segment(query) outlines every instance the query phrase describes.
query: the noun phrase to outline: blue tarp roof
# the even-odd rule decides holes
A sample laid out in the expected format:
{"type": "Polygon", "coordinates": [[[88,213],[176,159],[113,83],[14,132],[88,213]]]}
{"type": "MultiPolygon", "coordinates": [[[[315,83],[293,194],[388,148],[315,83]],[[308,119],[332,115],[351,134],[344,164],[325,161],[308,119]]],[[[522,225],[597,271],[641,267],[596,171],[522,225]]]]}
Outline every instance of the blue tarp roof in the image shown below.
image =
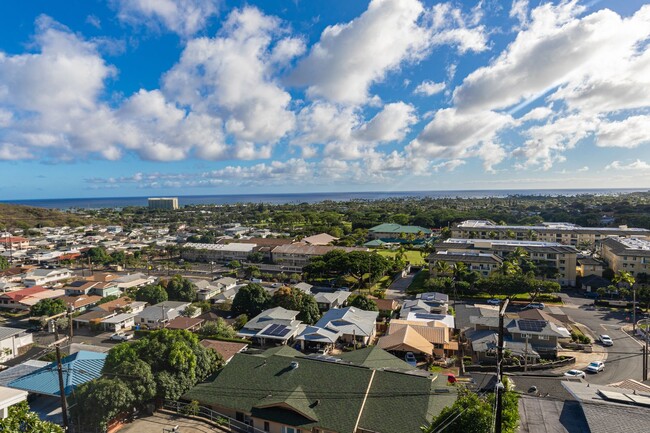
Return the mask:
{"type": "MultiPolygon", "coordinates": [[[[101,353],[86,351],[80,351],[62,359],[63,377],[65,388],[65,394],[69,395],[75,387],[92,380],[100,377],[107,355],[106,353],[101,353]]],[[[25,390],[32,393],[55,396],[60,396],[57,367],[56,361],[33,372],[9,383],[8,387],[25,390]]]]}

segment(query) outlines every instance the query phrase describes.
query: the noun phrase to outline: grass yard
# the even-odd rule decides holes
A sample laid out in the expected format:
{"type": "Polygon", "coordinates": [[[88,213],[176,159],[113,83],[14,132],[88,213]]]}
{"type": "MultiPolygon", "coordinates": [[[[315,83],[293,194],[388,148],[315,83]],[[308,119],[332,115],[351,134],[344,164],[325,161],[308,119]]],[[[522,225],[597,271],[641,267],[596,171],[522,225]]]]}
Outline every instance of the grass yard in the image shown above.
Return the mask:
{"type": "MultiPolygon", "coordinates": [[[[411,264],[415,266],[421,266],[425,264],[424,258],[421,254],[419,250],[406,250],[405,253],[406,260],[411,264]]],[[[393,258],[398,252],[390,250],[384,249],[378,249],[377,252],[381,255],[388,258],[393,258]]]]}
{"type": "Polygon", "coordinates": [[[407,288],[406,292],[409,294],[415,294],[424,292],[424,286],[425,282],[429,279],[429,270],[424,270],[417,273],[412,280],[411,285],[407,288]]]}

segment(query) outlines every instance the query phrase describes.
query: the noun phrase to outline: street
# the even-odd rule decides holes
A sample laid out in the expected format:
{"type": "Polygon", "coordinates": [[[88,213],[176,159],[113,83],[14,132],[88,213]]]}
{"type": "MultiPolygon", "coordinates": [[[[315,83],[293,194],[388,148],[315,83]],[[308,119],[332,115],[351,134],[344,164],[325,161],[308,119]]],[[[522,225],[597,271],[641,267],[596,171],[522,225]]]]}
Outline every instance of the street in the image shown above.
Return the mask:
{"type": "Polygon", "coordinates": [[[626,325],[631,325],[631,321],[629,311],[612,311],[606,308],[598,308],[593,306],[593,300],[581,297],[571,296],[564,293],[561,295],[565,304],[562,309],[573,321],[583,324],[592,331],[592,337],[596,339],[595,344],[600,344],[597,340],[599,335],[606,334],[612,338],[614,345],[610,347],[606,347],[607,355],[605,362],[605,370],[597,374],[588,374],[586,380],[591,383],[600,384],[607,384],[629,379],[642,380],[642,343],[620,329],[626,325]]]}

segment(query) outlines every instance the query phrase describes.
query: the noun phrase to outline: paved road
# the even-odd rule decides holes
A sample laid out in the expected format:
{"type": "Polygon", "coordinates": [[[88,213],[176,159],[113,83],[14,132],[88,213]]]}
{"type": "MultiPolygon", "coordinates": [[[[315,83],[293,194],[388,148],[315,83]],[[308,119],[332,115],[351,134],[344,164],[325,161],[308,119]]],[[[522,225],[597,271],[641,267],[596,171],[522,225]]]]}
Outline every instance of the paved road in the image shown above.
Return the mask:
{"type": "Polygon", "coordinates": [[[391,284],[387,290],[385,295],[386,299],[403,299],[407,297],[406,290],[410,285],[412,281],[415,274],[410,274],[405,277],[399,277],[391,284]]]}
{"type": "Polygon", "coordinates": [[[563,295],[565,303],[564,311],[571,319],[588,327],[596,338],[601,334],[608,334],[612,339],[615,345],[606,348],[608,354],[605,363],[605,371],[598,374],[587,376],[587,381],[596,384],[607,384],[628,379],[642,380],[642,347],[640,343],[621,330],[623,326],[632,324],[628,312],[614,312],[608,309],[593,307],[593,300],[563,295]]]}

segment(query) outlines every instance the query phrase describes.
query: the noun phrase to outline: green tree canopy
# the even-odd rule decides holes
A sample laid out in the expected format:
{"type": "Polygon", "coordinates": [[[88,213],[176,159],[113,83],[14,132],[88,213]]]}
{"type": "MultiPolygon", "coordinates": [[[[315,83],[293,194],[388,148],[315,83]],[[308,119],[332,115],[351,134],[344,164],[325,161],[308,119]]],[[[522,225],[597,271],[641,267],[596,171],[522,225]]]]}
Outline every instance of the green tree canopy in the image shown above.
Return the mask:
{"type": "Polygon", "coordinates": [[[393,262],[389,260],[385,257],[373,252],[353,251],[348,253],[342,250],[333,250],[324,255],[313,258],[303,270],[312,278],[316,278],[320,277],[325,278],[339,276],[349,277],[355,280],[358,287],[362,286],[364,282],[369,283],[378,279],[393,269],[393,262]]]}
{"type": "Polygon", "coordinates": [[[249,317],[253,317],[256,316],[269,306],[271,296],[260,284],[249,284],[239,289],[233,300],[232,311],[239,314],[245,314],[249,317]]]}
{"type": "Polygon", "coordinates": [[[38,414],[29,410],[28,402],[24,401],[10,407],[8,417],[0,420],[0,432],[25,433],[63,433],[63,428],[56,424],[49,422],[40,420],[38,414]]]}
{"type": "Polygon", "coordinates": [[[9,268],[9,263],[7,259],[5,257],[1,256],[0,257],[0,270],[4,270],[9,268]]]}
{"type": "Polygon", "coordinates": [[[364,295],[356,295],[352,300],[349,305],[356,308],[367,311],[378,311],[377,303],[373,300],[364,295]]]}
{"type": "Polygon", "coordinates": [[[71,406],[71,413],[72,419],[88,429],[93,429],[97,428],[104,429],[109,421],[110,421],[118,414],[132,407],[137,398],[123,380],[117,380],[110,378],[99,378],[81,385],[76,389],[74,398],[75,404],[71,406]]]}
{"type": "Polygon", "coordinates": [[[43,299],[31,307],[30,312],[31,316],[35,317],[46,316],[47,317],[65,312],[67,309],[65,302],[61,299],[43,299]]]}
{"type": "Polygon", "coordinates": [[[276,291],[271,300],[271,304],[274,306],[279,306],[289,310],[299,311],[297,318],[302,321],[308,324],[313,324],[320,319],[320,311],[313,295],[308,294],[297,288],[286,287],[282,287],[276,291]]]}
{"type": "Polygon", "coordinates": [[[154,305],[158,303],[163,302],[168,300],[168,296],[167,292],[163,286],[155,284],[151,284],[153,285],[148,285],[141,288],[137,291],[135,296],[137,301],[143,301],[149,303],[150,305],[154,305]]]}
{"type": "Polygon", "coordinates": [[[182,301],[193,302],[196,298],[196,285],[189,280],[177,274],[172,277],[172,279],[164,283],[166,289],[170,300],[177,301],[182,301]]]}
{"type": "Polygon", "coordinates": [[[233,327],[227,324],[223,318],[219,317],[214,321],[209,321],[203,325],[199,332],[199,334],[205,337],[215,337],[231,339],[236,337],[237,332],[233,327]]]}

